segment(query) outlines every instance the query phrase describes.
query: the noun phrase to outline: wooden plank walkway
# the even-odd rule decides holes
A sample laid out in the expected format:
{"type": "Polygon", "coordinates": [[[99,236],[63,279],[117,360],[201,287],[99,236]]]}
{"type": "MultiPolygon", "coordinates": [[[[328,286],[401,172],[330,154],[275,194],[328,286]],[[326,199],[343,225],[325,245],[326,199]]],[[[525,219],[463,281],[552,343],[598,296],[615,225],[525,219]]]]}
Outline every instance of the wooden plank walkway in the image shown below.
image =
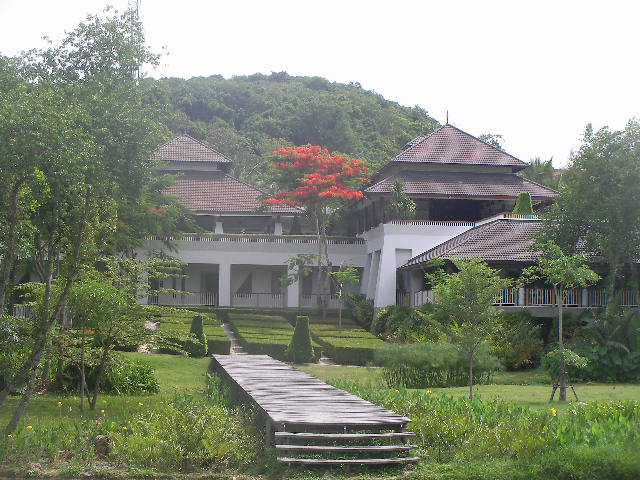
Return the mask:
{"type": "Polygon", "coordinates": [[[332,452],[342,457],[349,454],[382,453],[384,458],[332,458],[278,457],[279,461],[292,464],[323,465],[350,464],[393,464],[416,463],[420,458],[401,455],[416,447],[405,442],[416,435],[405,430],[410,419],[327,384],[314,377],[266,355],[245,355],[239,356],[213,355],[213,367],[222,377],[227,379],[239,394],[258,408],[265,420],[265,439],[267,446],[275,446],[277,455],[283,452],[298,452],[302,455],[311,454],[317,456],[332,452]],[[388,445],[370,444],[383,441],[400,442],[388,445]],[[329,441],[330,445],[317,444],[329,441]],[[278,444],[274,445],[274,437],[278,444]]]}
{"type": "Polygon", "coordinates": [[[409,422],[408,418],[364,400],[354,395],[329,385],[310,375],[265,355],[252,355],[236,356],[214,355],[214,360],[234,383],[247,394],[281,431],[296,431],[291,428],[308,427],[324,427],[369,428],[373,430],[403,429],[409,422]]]}

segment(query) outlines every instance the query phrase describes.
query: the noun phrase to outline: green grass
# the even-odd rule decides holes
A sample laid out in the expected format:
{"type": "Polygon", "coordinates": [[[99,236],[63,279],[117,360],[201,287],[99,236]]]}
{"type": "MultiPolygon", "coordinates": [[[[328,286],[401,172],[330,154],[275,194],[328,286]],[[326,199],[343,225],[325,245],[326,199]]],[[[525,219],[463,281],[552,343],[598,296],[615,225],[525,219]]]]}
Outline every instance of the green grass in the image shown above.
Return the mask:
{"type": "Polygon", "coordinates": [[[226,334],[222,328],[218,319],[211,312],[200,312],[196,311],[171,308],[165,308],[163,312],[158,318],[160,322],[160,330],[167,332],[176,332],[187,335],[190,331],[191,323],[194,316],[199,315],[204,316],[203,325],[203,331],[208,343],[209,354],[215,353],[224,354],[229,354],[230,343],[226,334]]]}
{"type": "MultiPolygon", "coordinates": [[[[129,353],[120,353],[130,359],[134,359],[152,366],[160,385],[160,393],[152,395],[127,396],[107,395],[99,396],[96,413],[89,411],[87,406],[83,415],[79,410],[80,397],[53,394],[35,395],[32,399],[22,421],[23,425],[33,425],[35,429],[37,424],[51,417],[64,417],[79,419],[81,415],[90,418],[103,417],[99,410],[105,410],[105,416],[110,420],[117,421],[125,421],[133,414],[143,409],[151,408],[164,402],[176,392],[188,392],[204,391],[205,385],[205,375],[211,359],[205,358],[192,358],[174,355],[129,353]],[[57,402],[62,402],[62,407],[57,407],[57,402]]],[[[10,397],[0,411],[0,425],[5,425],[9,420],[20,397],[10,397]]]]}
{"type": "MultiPolygon", "coordinates": [[[[551,383],[547,374],[542,369],[517,372],[499,372],[495,374],[492,385],[479,385],[474,387],[475,394],[485,399],[498,399],[523,406],[541,409],[550,408],[549,400],[551,392],[551,383]]],[[[382,369],[373,367],[361,367],[306,365],[298,368],[324,381],[332,380],[353,381],[369,386],[384,386],[382,375],[382,369]]],[[[574,384],[575,389],[581,402],[629,400],[640,400],[640,384],[574,384]]],[[[444,394],[456,397],[468,396],[469,391],[468,387],[451,387],[449,388],[433,388],[429,390],[435,394],[444,394]]],[[[567,393],[569,402],[560,405],[561,409],[567,408],[571,402],[575,400],[570,389],[567,393]]],[[[559,408],[556,400],[553,406],[559,408]]]]}

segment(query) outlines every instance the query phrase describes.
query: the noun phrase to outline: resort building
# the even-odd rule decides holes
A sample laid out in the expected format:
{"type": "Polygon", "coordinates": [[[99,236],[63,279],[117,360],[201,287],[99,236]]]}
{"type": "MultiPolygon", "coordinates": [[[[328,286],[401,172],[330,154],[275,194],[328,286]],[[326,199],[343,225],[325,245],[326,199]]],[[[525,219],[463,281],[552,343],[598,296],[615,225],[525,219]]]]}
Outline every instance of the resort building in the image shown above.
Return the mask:
{"type": "MultiPolygon", "coordinates": [[[[398,303],[417,306],[429,300],[431,294],[424,284],[425,263],[434,258],[480,257],[514,277],[523,267],[534,263],[536,258],[530,247],[541,224],[536,215],[511,214],[519,193],[529,192],[536,209],[549,205],[559,193],[516,174],[528,166],[525,162],[446,123],[431,135],[417,137],[375,174],[371,185],[364,190],[365,198],[354,206],[349,235],[329,238],[328,251],[332,265],[351,265],[361,270],[360,284],[352,289],[372,299],[376,308],[398,303]],[[412,220],[389,219],[385,213],[394,185],[398,180],[416,204],[416,217],[412,220]]],[[[316,237],[305,230],[302,211],[296,208],[266,205],[264,192],[229,175],[232,160],[185,134],[160,147],[154,155],[163,163],[162,172],[181,173],[177,183],[166,191],[178,197],[193,213],[200,232],[169,239],[152,237],[138,255],[143,256],[172,247],[170,254],[188,264],[185,277],[163,286],[191,293],[187,295],[161,295],[148,301],[168,305],[205,305],[277,308],[316,308],[319,304],[320,291],[316,272],[283,289],[280,279],[287,274],[286,259],[298,254],[314,254],[318,249],[316,237]]],[[[541,286],[506,291],[495,303],[507,308],[531,308],[541,316],[551,316],[549,308],[555,301],[550,290],[541,286]]],[[[595,289],[568,293],[567,303],[581,307],[596,306],[604,302],[601,291],[595,289]]],[[[337,308],[339,298],[332,296],[328,308],[337,308]]],[[[627,304],[637,303],[637,295],[628,294],[627,304]]]]}

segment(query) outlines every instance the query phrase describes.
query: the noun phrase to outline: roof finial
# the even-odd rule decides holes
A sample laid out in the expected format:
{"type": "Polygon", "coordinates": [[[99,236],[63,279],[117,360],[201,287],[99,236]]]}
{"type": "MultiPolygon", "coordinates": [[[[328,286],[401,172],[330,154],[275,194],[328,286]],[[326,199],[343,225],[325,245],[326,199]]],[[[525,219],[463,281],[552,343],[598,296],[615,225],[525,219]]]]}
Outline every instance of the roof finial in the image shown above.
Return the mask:
{"type": "Polygon", "coordinates": [[[446,112],[446,124],[448,124],[449,123],[449,119],[448,110],[446,112]]]}

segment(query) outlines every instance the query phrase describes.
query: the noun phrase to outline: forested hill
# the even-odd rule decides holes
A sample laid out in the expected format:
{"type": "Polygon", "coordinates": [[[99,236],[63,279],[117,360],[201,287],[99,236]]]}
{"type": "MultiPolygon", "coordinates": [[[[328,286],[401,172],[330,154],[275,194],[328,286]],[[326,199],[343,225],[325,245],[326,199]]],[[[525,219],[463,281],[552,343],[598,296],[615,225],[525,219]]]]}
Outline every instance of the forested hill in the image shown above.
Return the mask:
{"type": "Polygon", "coordinates": [[[332,83],[322,77],[295,77],[282,72],[269,75],[257,74],[226,79],[218,75],[185,79],[174,78],[142,80],[146,99],[158,113],[160,121],[174,134],[187,133],[213,146],[237,162],[233,174],[246,181],[264,185],[268,184],[268,169],[261,156],[281,146],[311,143],[323,145],[332,151],[337,151],[367,160],[377,167],[399,152],[406,142],[420,134],[432,132],[440,124],[419,107],[408,108],[385,99],[379,94],[362,89],[359,84],[332,83]]]}

